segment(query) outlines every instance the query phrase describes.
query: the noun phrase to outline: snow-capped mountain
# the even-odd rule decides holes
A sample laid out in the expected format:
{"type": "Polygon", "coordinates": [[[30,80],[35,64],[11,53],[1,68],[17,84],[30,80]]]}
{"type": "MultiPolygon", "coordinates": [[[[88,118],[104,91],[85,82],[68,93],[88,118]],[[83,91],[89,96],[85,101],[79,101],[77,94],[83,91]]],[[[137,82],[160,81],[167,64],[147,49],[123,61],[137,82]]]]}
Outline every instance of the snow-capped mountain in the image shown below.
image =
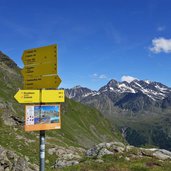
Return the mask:
{"type": "Polygon", "coordinates": [[[112,79],[112,80],[108,82],[105,86],[101,87],[98,91],[94,91],[84,87],[78,86],[75,87],[71,89],[66,89],[66,96],[80,102],[91,105],[97,108],[99,108],[96,106],[102,106],[106,103],[111,106],[118,107],[124,109],[131,110],[135,112],[142,110],[150,110],[156,108],[167,107],[171,106],[171,88],[168,87],[158,82],[154,82],[147,80],[134,80],[130,83],[125,81],[121,82],[112,79]]]}
{"type": "Polygon", "coordinates": [[[152,99],[153,100],[161,100],[167,97],[170,92],[171,94],[171,88],[168,87],[162,84],[157,82],[153,82],[146,80],[145,81],[141,80],[135,80],[129,83],[125,81],[123,82],[117,82],[116,80],[112,80],[105,86],[103,87],[98,91],[103,92],[108,91],[108,92],[120,94],[123,93],[134,93],[132,94],[138,93],[142,93],[146,95],[152,99]]]}
{"type": "Polygon", "coordinates": [[[93,96],[99,93],[96,91],[91,90],[85,87],[77,86],[74,87],[70,89],[65,89],[65,93],[68,98],[73,99],[77,101],[81,101],[82,99],[87,97],[89,96],[93,96]]]}

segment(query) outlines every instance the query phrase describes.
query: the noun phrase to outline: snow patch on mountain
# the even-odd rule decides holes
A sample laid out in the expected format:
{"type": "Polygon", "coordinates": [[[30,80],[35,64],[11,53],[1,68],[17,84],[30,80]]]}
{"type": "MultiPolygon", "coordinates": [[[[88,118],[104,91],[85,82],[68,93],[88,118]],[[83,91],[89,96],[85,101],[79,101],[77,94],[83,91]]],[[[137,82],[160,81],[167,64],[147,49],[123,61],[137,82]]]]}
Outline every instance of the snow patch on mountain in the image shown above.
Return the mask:
{"type": "Polygon", "coordinates": [[[118,89],[119,87],[122,91],[122,93],[128,92],[135,93],[136,93],[134,89],[128,86],[123,83],[122,83],[118,85],[118,89]]]}

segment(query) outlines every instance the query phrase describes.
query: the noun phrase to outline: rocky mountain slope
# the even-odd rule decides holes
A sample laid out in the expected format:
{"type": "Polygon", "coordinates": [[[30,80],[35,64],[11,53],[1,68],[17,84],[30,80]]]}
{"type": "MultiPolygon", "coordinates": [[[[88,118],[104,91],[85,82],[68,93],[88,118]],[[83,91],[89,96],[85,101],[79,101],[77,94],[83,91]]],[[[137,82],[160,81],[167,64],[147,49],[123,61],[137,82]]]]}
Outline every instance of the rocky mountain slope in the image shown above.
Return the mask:
{"type": "Polygon", "coordinates": [[[20,74],[20,70],[17,66],[15,62],[13,61],[7,56],[1,52],[0,53],[0,109],[1,117],[5,124],[8,125],[16,125],[19,123],[21,123],[24,117],[21,117],[19,120],[18,116],[23,112],[23,110],[21,110],[21,105],[17,104],[14,99],[13,97],[18,90],[18,88],[21,88],[22,82],[22,78],[20,74]]]}
{"type": "Polygon", "coordinates": [[[159,171],[164,170],[169,171],[170,167],[171,156],[171,152],[165,150],[154,148],[137,148],[133,146],[123,144],[123,143],[114,141],[116,142],[102,143],[98,144],[87,150],[83,149],[78,149],[74,152],[72,148],[65,149],[58,147],[49,150],[49,153],[58,155],[58,158],[55,163],[54,168],[63,168],[59,170],[65,170],[66,165],[67,166],[66,170],[70,170],[78,171],[84,170],[88,171],[92,170],[103,171],[118,171],[122,170],[126,171],[143,170],[150,171],[148,170],[159,171]]]}
{"type": "Polygon", "coordinates": [[[170,123],[171,117],[170,113],[171,109],[171,88],[158,82],[154,82],[145,80],[134,80],[130,83],[126,82],[118,82],[115,80],[111,80],[104,86],[97,91],[93,91],[87,88],[77,86],[71,89],[66,89],[66,93],[67,97],[71,98],[84,104],[94,107],[103,113],[103,115],[116,125],[117,125],[120,130],[129,143],[137,146],[144,145],[154,145],[163,148],[171,150],[171,134],[170,123]],[[162,137],[162,140],[159,139],[162,137]]]}
{"type": "Polygon", "coordinates": [[[105,86],[101,87],[98,91],[94,91],[84,87],[78,86],[75,87],[70,89],[66,89],[66,96],[80,102],[91,104],[91,101],[97,101],[96,103],[100,102],[100,99],[104,99],[109,103],[111,102],[114,107],[118,107],[125,110],[129,110],[134,112],[147,111],[152,111],[156,108],[166,108],[171,106],[171,100],[170,102],[171,94],[171,88],[164,85],[158,82],[145,81],[141,80],[133,80],[133,81],[129,83],[125,81],[123,82],[118,82],[115,80],[111,80],[105,86]]]}

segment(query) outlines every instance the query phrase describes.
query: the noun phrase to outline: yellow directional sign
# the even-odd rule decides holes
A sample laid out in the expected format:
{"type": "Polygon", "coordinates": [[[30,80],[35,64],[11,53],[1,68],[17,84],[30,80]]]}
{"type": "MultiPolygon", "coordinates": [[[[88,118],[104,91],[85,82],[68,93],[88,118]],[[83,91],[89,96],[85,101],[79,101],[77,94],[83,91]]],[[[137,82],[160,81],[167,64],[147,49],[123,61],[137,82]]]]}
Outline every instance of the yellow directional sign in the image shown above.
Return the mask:
{"type": "Polygon", "coordinates": [[[28,65],[44,63],[54,62],[56,63],[57,59],[57,45],[49,45],[51,46],[46,46],[38,48],[28,49],[30,50],[25,50],[22,56],[22,58],[24,65],[28,65]]]}
{"type": "Polygon", "coordinates": [[[65,100],[64,90],[42,90],[42,96],[41,101],[45,103],[51,103],[60,102],[64,102],[65,100]]]}
{"type": "Polygon", "coordinates": [[[56,88],[60,85],[61,81],[60,77],[57,75],[54,76],[54,75],[50,76],[43,76],[37,77],[30,79],[25,79],[24,82],[24,89],[36,89],[51,88],[56,88]]]}
{"type": "Polygon", "coordinates": [[[19,90],[14,97],[15,97],[16,100],[20,103],[39,103],[40,101],[40,91],[38,90],[19,90]]]}
{"type": "Polygon", "coordinates": [[[25,79],[33,78],[39,76],[48,75],[57,74],[57,68],[56,63],[44,63],[40,65],[27,65],[21,70],[23,71],[21,71],[24,78],[25,79]]]}
{"type": "Polygon", "coordinates": [[[20,103],[51,103],[64,102],[65,100],[64,90],[41,90],[43,91],[39,90],[19,90],[14,97],[15,97],[16,100],[20,103]]]}

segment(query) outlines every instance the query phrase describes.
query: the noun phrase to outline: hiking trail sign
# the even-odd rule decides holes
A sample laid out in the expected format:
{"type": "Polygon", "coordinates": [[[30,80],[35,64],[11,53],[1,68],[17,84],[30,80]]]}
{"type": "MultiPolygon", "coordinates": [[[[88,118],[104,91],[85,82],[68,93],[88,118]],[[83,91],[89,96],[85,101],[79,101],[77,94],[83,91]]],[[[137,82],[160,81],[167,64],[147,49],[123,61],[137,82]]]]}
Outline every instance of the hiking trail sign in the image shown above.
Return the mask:
{"type": "Polygon", "coordinates": [[[61,80],[59,76],[57,74],[57,45],[51,45],[49,46],[42,47],[38,48],[35,48],[27,50],[25,50],[22,56],[22,59],[25,66],[24,67],[21,72],[23,76],[24,80],[24,89],[37,89],[50,88],[54,88],[58,87],[61,82],[61,80]]]}
{"type": "Polygon", "coordinates": [[[40,90],[19,90],[14,97],[15,97],[16,100],[20,103],[40,103],[40,90]]]}
{"type": "Polygon", "coordinates": [[[41,104],[44,103],[55,103],[64,102],[65,98],[64,97],[64,90],[55,90],[61,82],[60,78],[57,74],[57,44],[48,46],[26,50],[24,51],[22,56],[22,60],[24,64],[24,67],[21,72],[23,76],[24,80],[24,90],[19,90],[14,97],[19,103],[25,103],[29,104],[31,103],[34,105],[25,105],[25,131],[40,131],[40,155],[39,153],[40,161],[40,171],[44,171],[45,167],[45,130],[56,129],[61,129],[61,113],[59,104],[41,104]],[[38,103],[37,106],[33,104],[38,103]]]}
{"type": "Polygon", "coordinates": [[[36,89],[51,88],[55,88],[59,86],[61,82],[61,80],[59,76],[57,75],[52,75],[50,76],[42,76],[31,78],[29,78],[25,79],[24,84],[24,89],[36,89]]]}
{"type": "Polygon", "coordinates": [[[25,104],[34,103],[56,103],[63,102],[65,101],[64,90],[19,90],[14,97],[15,97],[15,98],[18,102],[19,103],[27,103],[25,104]]]}
{"type": "Polygon", "coordinates": [[[28,78],[32,78],[37,77],[43,75],[49,75],[56,74],[57,72],[56,64],[52,62],[48,63],[41,63],[38,65],[27,65],[23,68],[21,72],[22,72],[23,77],[28,78]]]}
{"type": "Polygon", "coordinates": [[[49,46],[42,47],[38,48],[35,48],[27,50],[25,50],[22,56],[22,60],[25,66],[26,65],[39,65],[41,63],[46,63],[53,62],[54,64],[57,63],[57,45],[51,45],[49,46]]]}

